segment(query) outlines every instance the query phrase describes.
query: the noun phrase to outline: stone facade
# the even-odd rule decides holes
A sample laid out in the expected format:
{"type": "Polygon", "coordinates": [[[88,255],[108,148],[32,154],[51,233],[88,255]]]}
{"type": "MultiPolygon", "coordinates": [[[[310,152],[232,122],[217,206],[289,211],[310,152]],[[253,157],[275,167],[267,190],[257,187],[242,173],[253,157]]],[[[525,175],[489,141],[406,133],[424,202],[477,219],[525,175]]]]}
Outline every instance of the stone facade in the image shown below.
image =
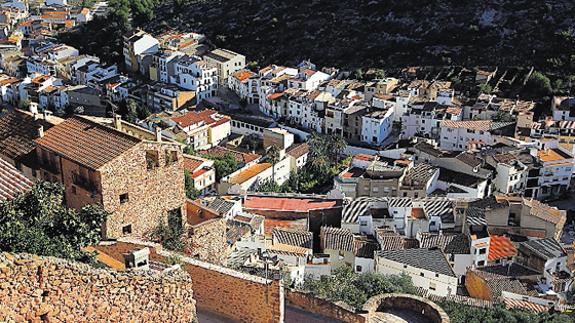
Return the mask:
{"type": "Polygon", "coordinates": [[[312,294],[298,291],[287,290],[285,295],[287,304],[298,308],[343,322],[356,323],[363,323],[367,322],[366,316],[356,312],[353,308],[348,305],[340,303],[341,304],[336,304],[330,301],[315,297],[312,294]]]}
{"type": "Polygon", "coordinates": [[[185,197],[183,157],[180,145],[175,143],[147,141],[142,141],[99,169],[95,170],[89,169],[74,161],[59,156],[39,146],[36,151],[39,159],[45,161],[41,163],[43,180],[62,183],[65,188],[65,195],[67,207],[80,208],[85,205],[96,203],[103,205],[104,209],[111,213],[103,229],[103,236],[107,239],[125,236],[146,237],[162,221],[167,222],[168,211],[177,211],[182,217],[182,224],[185,214],[185,197]],[[153,152],[157,155],[157,166],[149,169],[145,154],[153,152]]]}
{"type": "Polygon", "coordinates": [[[201,260],[217,264],[225,264],[230,252],[226,239],[226,222],[223,218],[219,217],[194,225],[188,225],[188,235],[186,241],[186,253],[201,260]]]}
{"type": "MultiPolygon", "coordinates": [[[[194,296],[197,302],[197,307],[210,312],[225,316],[238,322],[266,322],[271,323],[284,322],[284,288],[281,280],[267,280],[263,278],[243,273],[227,268],[207,263],[188,257],[182,257],[183,267],[193,278],[194,284],[194,296]]],[[[170,252],[158,252],[164,256],[169,256],[170,252]]]]}
{"type": "Polygon", "coordinates": [[[193,297],[192,281],[188,274],[180,270],[160,273],[150,271],[142,272],[119,272],[93,268],[91,266],[54,258],[47,258],[25,255],[0,254],[0,322],[38,322],[42,320],[53,322],[95,322],[99,321],[118,322],[136,321],[141,322],[197,322],[195,301],[193,297]]]}

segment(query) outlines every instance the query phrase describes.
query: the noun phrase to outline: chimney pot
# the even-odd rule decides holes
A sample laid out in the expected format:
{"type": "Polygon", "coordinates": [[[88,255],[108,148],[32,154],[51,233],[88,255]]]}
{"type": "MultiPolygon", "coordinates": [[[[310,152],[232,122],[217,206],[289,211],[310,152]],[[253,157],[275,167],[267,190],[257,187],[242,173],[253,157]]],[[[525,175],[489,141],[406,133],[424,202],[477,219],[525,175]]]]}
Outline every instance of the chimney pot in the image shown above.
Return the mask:
{"type": "Polygon", "coordinates": [[[122,116],[118,114],[114,114],[113,120],[114,124],[114,128],[118,129],[116,130],[121,130],[122,128],[121,117],[122,116]]]}
{"type": "Polygon", "coordinates": [[[49,116],[49,112],[46,110],[43,111],[43,116],[44,120],[48,120],[49,116]]]}
{"type": "Polygon", "coordinates": [[[157,142],[161,142],[162,140],[162,135],[161,131],[162,131],[160,127],[156,126],[155,131],[156,136],[156,140],[157,142]]]}
{"type": "Polygon", "coordinates": [[[38,134],[39,138],[45,137],[44,136],[44,128],[43,126],[39,126],[38,129],[38,134]]]}

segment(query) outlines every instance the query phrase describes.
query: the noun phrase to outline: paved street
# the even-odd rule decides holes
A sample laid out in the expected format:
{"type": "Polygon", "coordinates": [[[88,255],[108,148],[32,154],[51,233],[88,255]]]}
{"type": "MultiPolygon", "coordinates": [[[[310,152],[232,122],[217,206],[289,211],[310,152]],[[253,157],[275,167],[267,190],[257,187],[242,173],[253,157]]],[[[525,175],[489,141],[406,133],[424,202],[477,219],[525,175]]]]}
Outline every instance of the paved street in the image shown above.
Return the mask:
{"type": "Polygon", "coordinates": [[[308,312],[286,305],[285,312],[285,322],[288,323],[336,323],[339,321],[328,318],[312,313],[308,312]]]}
{"type": "Polygon", "coordinates": [[[197,309],[197,313],[199,322],[202,323],[233,323],[234,321],[223,317],[216,314],[199,309],[197,309]]]}

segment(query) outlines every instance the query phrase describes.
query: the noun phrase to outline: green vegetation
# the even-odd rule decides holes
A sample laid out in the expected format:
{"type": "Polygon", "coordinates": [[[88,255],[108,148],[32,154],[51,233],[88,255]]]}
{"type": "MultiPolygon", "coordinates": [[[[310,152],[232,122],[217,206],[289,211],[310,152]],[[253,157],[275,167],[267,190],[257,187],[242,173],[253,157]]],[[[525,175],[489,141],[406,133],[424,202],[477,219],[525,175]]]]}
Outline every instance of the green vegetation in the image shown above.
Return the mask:
{"type": "Polygon", "coordinates": [[[184,243],[183,238],[184,232],[181,214],[178,209],[178,212],[170,212],[168,215],[168,221],[167,226],[163,221],[159,221],[158,225],[153,231],[151,235],[152,239],[161,243],[164,248],[175,251],[184,252],[184,243]]]}
{"type": "Polygon", "coordinates": [[[556,313],[536,313],[528,311],[512,309],[507,309],[501,306],[497,306],[491,309],[478,308],[447,301],[438,303],[446,312],[449,316],[452,323],[518,323],[522,322],[543,323],[562,323],[573,322],[573,319],[567,316],[556,313]]]}
{"type": "Polygon", "coordinates": [[[214,166],[216,170],[216,180],[218,181],[222,178],[227,176],[234,172],[238,169],[238,162],[234,156],[230,153],[226,153],[223,157],[219,158],[215,158],[210,156],[203,156],[214,160],[214,166]]]}
{"type": "Polygon", "coordinates": [[[526,90],[530,92],[534,97],[542,97],[547,96],[552,94],[553,90],[550,79],[544,74],[538,71],[534,71],[531,75],[526,85],[526,90]]]}
{"type": "Polygon", "coordinates": [[[272,181],[275,182],[275,168],[276,164],[280,161],[280,149],[275,145],[273,145],[268,149],[267,153],[267,157],[268,161],[272,164],[272,181]]]}
{"type": "Polygon", "coordinates": [[[29,191],[12,200],[0,203],[0,250],[11,252],[21,252],[47,256],[52,256],[80,261],[90,261],[90,255],[82,250],[82,248],[99,243],[101,236],[101,229],[109,214],[99,205],[86,205],[78,211],[67,208],[63,205],[64,188],[58,184],[54,184],[47,182],[42,182],[37,184],[29,191]]]}
{"type": "Polygon", "coordinates": [[[191,174],[188,170],[184,170],[185,181],[185,185],[186,197],[189,199],[194,199],[198,198],[201,193],[200,191],[195,188],[194,181],[191,174]]]}
{"type": "MultiPolygon", "coordinates": [[[[335,302],[342,301],[359,310],[370,297],[383,293],[400,293],[415,294],[416,290],[409,276],[383,275],[377,273],[359,274],[354,273],[351,267],[345,266],[335,270],[332,276],[325,277],[320,280],[306,279],[302,289],[322,298],[335,302]]],[[[558,313],[537,313],[521,310],[509,309],[499,306],[489,309],[473,307],[448,301],[438,303],[446,312],[453,323],[542,323],[546,322],[561,323],[573,322],[572,318],[558,313]]]]}
{"type": "Polygon", "coordinates": [[[342,301],[359,310],[369,298],[382,293],[407,293],[414,294],[416,290],[412,283],[411,278],[405,275],[400,276],[394,275],[383,275],[375,273],[361,274],[354,273],[351,267],[347,266],[339,267],[330,277],[324,277],[320,280],[310,279],[306,279],[302,288],[303,290],[312,292],[315,295],[329,300],[333,302],[342,301]]]}
{"type": "Polygon", "coordinates": [[[128,122],[135,123],[139,120],[143,120],[150,116],[151,114],[150,110],[146,106],[142,106],[138,105],[136,101],[132,99],[128,99],[130,100],[120,102],[118,106],[119,108],[118,113],[124,117],[128,122]]]}
{"type": "Polygon", "coordinates": [[[290,193],[295,192],[314,193],[330,185],[334,177],[345,168],[349,164],[349,160],[340,161],[341,157],[346,148],[346,144],[342,137],[337,135],[332,135],[312,133],[308,141],[310,147],[309,151],[307,164],[296,172],[292,172],[288,181],[282,185],[278,185],[270,180],[264,182],[258,187],[258,191],[263,192],[279,192],[290,193]]]}

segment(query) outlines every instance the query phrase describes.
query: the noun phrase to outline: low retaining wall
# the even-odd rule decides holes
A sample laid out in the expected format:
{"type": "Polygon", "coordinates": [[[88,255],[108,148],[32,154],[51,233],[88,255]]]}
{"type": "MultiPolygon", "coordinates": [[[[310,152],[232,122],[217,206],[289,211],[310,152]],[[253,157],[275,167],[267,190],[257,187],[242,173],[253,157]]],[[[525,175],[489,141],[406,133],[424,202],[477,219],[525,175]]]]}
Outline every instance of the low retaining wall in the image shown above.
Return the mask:
{"type": "Polygon", "coordinates": [[[318,298],[309,293],[297,291],[287,290],[285,294],[287,304],[317,314],[344,322],[355,323],[366,323],[366,317],[354,311],[354,309],[347,305],[343,304],[337,304],[330,301],[318,298]]]}
{"type": "Polygon", "coordinates": [[[406,294],[398,294],[393,293],[389,294],[380,294],[369,299],[364,306],[363,309],[370,318],[375,312],[383,312],[386,308],[391,309],[404,309],[420,313],[427,318],[429,322],[438,323],[449,323],[449,318],[443,309],[436,304],[424,298],[417,296],[406,294]]]}
{"type": "MultiPolygon", "coordinates": [[[[182,267],[191,275],[194,285],[194,296],[198,308],[221,315],[240,322],[284,322],[284,288],[281,280],[271,280],[240,272],[224,267],[204,262],[188,257],[181,257],[182,267]]],[[[158,254],[169,257],[172,253],[165,251],[159,251],[158,254]]]]}

